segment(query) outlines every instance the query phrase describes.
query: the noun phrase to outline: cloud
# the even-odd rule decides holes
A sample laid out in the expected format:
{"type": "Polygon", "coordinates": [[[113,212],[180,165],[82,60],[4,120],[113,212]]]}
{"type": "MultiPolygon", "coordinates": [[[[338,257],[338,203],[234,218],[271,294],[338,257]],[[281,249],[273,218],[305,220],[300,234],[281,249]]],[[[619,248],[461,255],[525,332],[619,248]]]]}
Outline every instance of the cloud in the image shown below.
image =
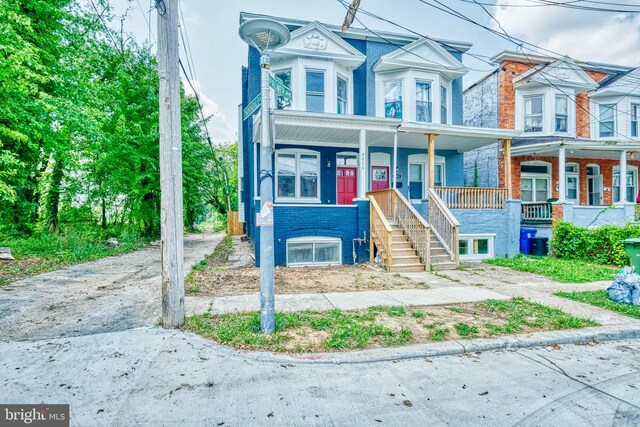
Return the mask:
{"type": "MultiPolygon", "coordinates": [[[[640,65],[640,14],[622,13],[610,13],[572,9],[554,6],[532,7],[507,7],[512,5],[535,4],[517,0],[498,0],[493,8],[493,14],[508,34],[558,53],[566,54],[578,60],[601,62],[634,66],[640,65]]],[[[617,3],[625,2],[636,7],[638,3],[634,0],[618,0],[617,3]]],[[[499,30],[497,24],[492,21],[492,28],[499,30]]],[[[607,5],[593,5],[605,8],[607,5]]],[[[541,54],[546,52],[535,49],[541,54]]]]}
{"type": "MultiPolygon", "coordinates": [[[[191,82],[198,93],[198,96],[203,107],[203,112],[206,117],[212,116],[206,125],[212,140],[215,144],[237,140],[237,132],[228,119],[227,115],[220,111],[219,105],[211,98],[202,92],[200,82],[196,80],[191,80],[191,82]]],[[[184,80],[185,94],[194,96],[194,92],[190,85],[184,80]]]]}

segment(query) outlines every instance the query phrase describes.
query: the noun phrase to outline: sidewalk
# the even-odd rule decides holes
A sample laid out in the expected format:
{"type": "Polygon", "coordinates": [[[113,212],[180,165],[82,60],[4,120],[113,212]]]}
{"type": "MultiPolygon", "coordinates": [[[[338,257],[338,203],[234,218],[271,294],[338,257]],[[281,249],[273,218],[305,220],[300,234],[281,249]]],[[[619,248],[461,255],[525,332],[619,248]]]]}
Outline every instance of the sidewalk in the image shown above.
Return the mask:
{"type": "MultiPolygon", "coordinates": [[[[492,291],[470,286],[458,286],[454,285],[449,287],[439,287],[435,289],[415,289],[329,293],[276,295],[276,310],[281,311],[301,311],[308,310],[323,311],[335,309],[350,310],[363,309],[373,306],[424,306],[476,302],[491,299],[507,299],[511,297],[492,291]]],[[[207,312],[214,314],[221,314],[248,311],[257,311],[259,307],[259,293],[254,294],[222,297],[209,297],[187,296],[185,302],[187,315],[200,314],[207,312]]]]}

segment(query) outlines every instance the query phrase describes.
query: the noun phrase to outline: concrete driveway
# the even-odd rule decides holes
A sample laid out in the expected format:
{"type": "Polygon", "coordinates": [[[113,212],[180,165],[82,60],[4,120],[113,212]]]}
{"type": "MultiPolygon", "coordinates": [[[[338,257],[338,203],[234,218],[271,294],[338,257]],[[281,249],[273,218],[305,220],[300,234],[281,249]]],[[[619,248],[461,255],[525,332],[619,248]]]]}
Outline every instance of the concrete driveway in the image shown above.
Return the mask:
{"type": "MultiPolygon", "coordinates": [[[[160,295],[161,289],[159,247],[150,247],[123,255],[105,258],[36,276],[15,283],[10,286],[0,288],[0,340],[31,340],[82,335],[122,330],[155,324],[161,315],[160,295]]],[[[185,271],[211,253],[224,234],[193,234],[185,237],[185,271]]]]}

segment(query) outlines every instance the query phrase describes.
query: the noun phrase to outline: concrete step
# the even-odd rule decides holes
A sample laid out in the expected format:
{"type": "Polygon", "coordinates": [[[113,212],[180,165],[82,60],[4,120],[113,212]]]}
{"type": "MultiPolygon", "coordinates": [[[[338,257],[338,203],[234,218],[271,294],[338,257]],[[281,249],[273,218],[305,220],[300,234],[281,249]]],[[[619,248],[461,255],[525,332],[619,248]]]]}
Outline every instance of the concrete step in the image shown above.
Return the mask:
{"type": "Polygon", "coordinates": [[[447,262],[433,263],[432,261],[431,267],[436,271],[454,270],[457,268],[454,262],[447,262]]]}
{"type": "Polygon", "coordinates": [[[390,272],[416,272],[425,271],[425,264],[416,263],[415,264],[411,264],[395,265],[387,270],[390,272]]]}

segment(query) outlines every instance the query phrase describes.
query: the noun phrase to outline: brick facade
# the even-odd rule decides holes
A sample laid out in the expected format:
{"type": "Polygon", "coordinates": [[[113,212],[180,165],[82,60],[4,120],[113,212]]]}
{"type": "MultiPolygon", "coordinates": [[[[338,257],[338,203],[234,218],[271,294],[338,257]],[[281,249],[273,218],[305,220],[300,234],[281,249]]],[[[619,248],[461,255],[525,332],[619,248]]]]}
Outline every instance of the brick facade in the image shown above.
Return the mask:
{"type": "MultiPolygon", "coordinates": [[[[603,199],[603,205],[607,206],[613,204],[613,168],[619,165],[619,161],[611,159],[575,159],[567,156],[566,163],[577,163],[579,166],[579,199],[580,205],[587,205],[587,177],[586,173],[587,165],[595,164],[600,166],[600,174],[602,175],[603,199]]],[[[558,165],[559,161],[558,157],[542,156],[520,156],[512,158],[512,167],[513,199],[520,199],[521,175],[520,171],[522,162],[535,160],[547,162],[551,164],[551,182],[552,198],[559,198],[558,186],[559,172],[558,165]]],[[[640,161],[627,160],[627,166],[640,166],[640,161]]]]}

